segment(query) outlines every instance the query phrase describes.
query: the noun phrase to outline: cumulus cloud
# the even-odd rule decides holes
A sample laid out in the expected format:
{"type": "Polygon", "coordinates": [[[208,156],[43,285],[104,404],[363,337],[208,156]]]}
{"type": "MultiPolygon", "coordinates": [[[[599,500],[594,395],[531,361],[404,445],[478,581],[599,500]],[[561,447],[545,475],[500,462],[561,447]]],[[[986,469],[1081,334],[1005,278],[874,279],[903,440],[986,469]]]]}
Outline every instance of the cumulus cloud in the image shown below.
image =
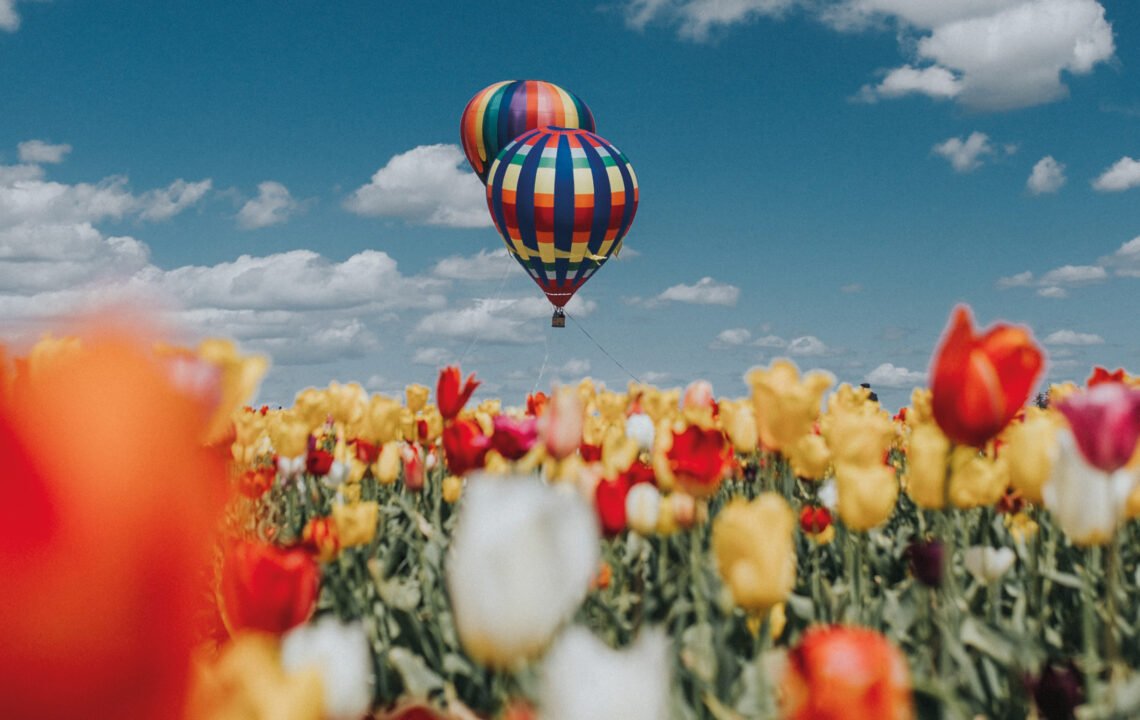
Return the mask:
{"type": "Polygon", "coordinates": [[[1048,345],[1073,346],[1084,346],[1104,344],[1104,340],[1101,336],[1094,334],[1077,332],[1072,330],[1065,329],[1055,331],[1044,338],[1044,343],[1048,345]]]}
{"type": "Polygon", "coordinates": [[[455,255],[440,259],[432,269],[432,274],[441,278],[476,281],[500,280],[515,263],[504,246],[490,251],[482,249],[473,255],[465,256],[455,255]]]}
{"type": "Polygon", "coordinates": [[[932,151],[948,160],[955,171],[961,173],[969,173],[982,165],[981,156],[994,154],[994,149],[990,142],[987,134],[975,131],[964,140],[959,138],[950,138],[932,147],[932,151]]]}
{"type": "Polygon", "coordinates": [[[1140,161],[1126,156],[1119,160],[1093,181],[1093,188],[1102,192],[1117,192],[1140,186],[1140,161]]]}
{"type": "MultiPolygon", "coordinates": [[[[445,309],[430,313],[420,319],[415,328],[416,335],[468,340],[491,344],[529,344],[540,338],[543,330],[543,323],[539,322],[550,317],[550,303],[543,298],[528,297],[524,298],[478,298],[469,307],[445,309]]],[[[596,303],[575,297],[566,306],[567,313],[575,317],[586,317],[596,309],[596,303]]]]}
{"type": "Polygon", "coordinates": [[[625,8],[626,22],[630,27],[641,30],[651,23],[657,21],[675,26],[679,37],[699,42],[708,40],[712,32],[739,23],[751,21],[761,17],[780,16],[797,4],[800,0],[630,0],[625,8]]]}
{"type": "Polygon", "coordinates": [[[744,328],[732,328],[721,331],[717,336],[715,343],[721,346],[738,346],[746,344],[751,338],[751,332],[744,328]]]}
{"type": "Polygon", "coordinates": [[[756,347],[771,348],[782,348],[787,347],[788,344],[786,340],[775,335],[770,334],[758,338],[751,344],[756,347]]]}
{"type": "Polygon", "coordinates": [[[656,301],[669,301],[696,304],[735,306],[740,294],[740,289],[730,284],[720,283],[709,277],[703,277],[696,283],[692,285],[679,284],[669,287],[655,298],[656,301]]]}
{"type": "Polygon", "coordinates": [[[809,357],[820,356],[828,354],[830,350],[818,337],[809,335],[794,338],[787,344],[787,350],[791,355],[809,357]]]}
{"type": "Polygon", "coordinates": [[[1030,270],[1010,276],[999,278],[996,284],[999,289],[1005,289],[1017,287],[1025,287],[1033,284],[1034,276],[1030,270]]]}
{"type": "Polygon", "coordinates": [[[961,82],[952,72],[944,68],[936,66],[921,68],[907,65],[888,71],[882,81],[875,85],[864,85],[855,99],[867,102],[875,102],[881,98],[897,98],[905,95],[920,94],[935,99],[952,99],[961,92],[961,82]]]}
{"type": "Polygon", "coordinates": [[[422,145],[393,157],[373,175],[370,182],[357,189],[344,202],[345,208],[356,214],[375,217],[397,217],[411,223],[463,228],[487,227],[492,225],[486,204],[485,189],[476,176],[467,169],[465,157],[459,146],[451,144],[422,145]]]}
{"type": "MultiPolygon", "coordinates": [[[[51,144],[41,140],[29,140],[18,144],[18,156],[21,163],[42,164],[57,164],[62,162],[66,155],[70,153],[72,149],[71,145],[65,144],[51,144]]],[[[2,8],[2,2],[0,2],[0,8],[2,8]]]]}
{"type": "Polygon", "coordinates": [[[1120,248],[1113,254],[1100,259],[1100,266],[1112,269],[1113,273],[1118,276],[1140,278],[1140,235],[1122,244],[1120,248]]]}
{"type": "Polygon", "coordinates": [[[274,181],[263,181],[258,186],[258,196],[245,202],[237,216],[238,225],[245,229],[256,229],[284,223],[298,210],[299,204],[292,196],[285,185],[274,181]]]}
{"type": "Polygon", "coordinates": [[[840,291],[846,294],[856,294],[862,292],[864,288],[862,284],[858,283],[850,283],[840,287],[840,291]]]}
{"type": "Polygon", "coordinates": [[[156,221],[168,220],[201,200],[209,191],[212,187],[212,181],[208,179],[196,182],[188,182],[180,178],[164,189],[148,191],[139,200],[139,214],[142,219],[156,221]]]}
{"type": "Polygon", "coordinates": [[[1064,173],[1065,165],[1057,161],[1051,156],[1045,156],[1035,164],[1027,181],[1027,187],[1030,192],[1036,195],[1057,192],[1064,184],[1066,180],[1064,173]]]}
{"type": "Polygon", "coordinates": [[[442,367],[455,361],[455,355],[450,351],[446,349],[438,347],[422,347],[416,349],[412,358],[413,363],[419,365],[425,365],[431,367],[442,367]]]}
{"type": "Polygon", "coordinates": [[[1066,265],[1049,271],[1042,276],[1039,282],[1043,285],[1054,286],[1075,286],[1096,283],[1107,279],[1108,274],[1104,267],[1096,265],[1066,265]]]}
{"type": "Polygon", "coordinates": [[[1041,287],[1036,293],[1041,297],[1053,299],[1062,299],[1068,297],[1068,292],[1063,288],[1055,286],[1041,287]]]}
{"type": "Polygon", "coordinates": [[[560,366],[552,370],[552,377],[582,377],[591,371],[591,362],[587,359],[583,359],[573,358],[568,360],[560,366]]]}
{"type": "Polygon", "coordinates": [[[11,32],[15,32],[20,27],[21,19],[16,10],[16,4],[21,0],[0,0],[0,30],[11,32]]]}
{"type": "Polygon", "coordinates": [[[922,371],[915,371],[886,362],[881,364],[869,372],[865,377],[865,381],[873,387],[906,388],[921,386],[926,383],[927,374],[922,371]]]}

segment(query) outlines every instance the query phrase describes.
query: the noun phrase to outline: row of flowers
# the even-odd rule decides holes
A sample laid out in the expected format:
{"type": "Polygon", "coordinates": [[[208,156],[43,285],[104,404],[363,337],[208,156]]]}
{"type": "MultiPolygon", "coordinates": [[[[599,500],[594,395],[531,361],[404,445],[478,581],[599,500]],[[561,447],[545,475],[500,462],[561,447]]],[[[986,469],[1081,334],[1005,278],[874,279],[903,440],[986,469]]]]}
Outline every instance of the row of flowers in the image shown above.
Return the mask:
{"type": "Polygon", "coordinates": [[[1027,408],[1045,358],[1027,330],[1000,324],[979,335],[966,308],[958,308],[932,360],[932,384],[892,417],[863,389],[781,359],[749,373],[750,397],[718,399],[705,381],[669,392],[637,384],[620,393],[584,382],[532,395],[518,408],[472,399],[480,383],[453,366],[441,371],[435,387],[410,386],[401,402],[346,383],[301,392],[291,408],[243,408],[266,366],[221,340],[190,349],[145,345],[122,333],[40,342],[27,357],[0,363],[0,439],[14,483],[14,501],[0,526],[0,565],[16,589],[0,603],[0,677],[6,677],[0,716],[62,717],[94,702],[134,717],[167,716],[185,706],[188,717],[359,718],[374,711],[392,717],[707,718],[906,718],[924,714],[1018,716],[1034,706],[1046,717],[1070,717],[1079,703],[1105,713],[1131,711],[1140,656],[1130,613],[1137,597],[1132,517],[1140,513],[1140,381],[1099,367],[1084,387],[1056,386],[1027,408]]]}

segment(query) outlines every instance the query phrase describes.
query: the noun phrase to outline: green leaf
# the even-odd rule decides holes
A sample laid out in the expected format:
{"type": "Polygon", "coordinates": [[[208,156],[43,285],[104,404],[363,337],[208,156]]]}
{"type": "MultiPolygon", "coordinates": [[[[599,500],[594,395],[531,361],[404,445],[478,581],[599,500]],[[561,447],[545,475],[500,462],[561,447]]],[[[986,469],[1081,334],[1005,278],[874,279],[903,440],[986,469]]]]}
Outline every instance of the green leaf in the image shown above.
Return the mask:
{"type": "Polygon", "coordinates": [[[378,591],[383,602],[388,606],[408,612],[412,611],[419,605],[421,598],[421,592],[418,583],[411,579],[397,577],[388,579],[379,584],[378,591]]]}

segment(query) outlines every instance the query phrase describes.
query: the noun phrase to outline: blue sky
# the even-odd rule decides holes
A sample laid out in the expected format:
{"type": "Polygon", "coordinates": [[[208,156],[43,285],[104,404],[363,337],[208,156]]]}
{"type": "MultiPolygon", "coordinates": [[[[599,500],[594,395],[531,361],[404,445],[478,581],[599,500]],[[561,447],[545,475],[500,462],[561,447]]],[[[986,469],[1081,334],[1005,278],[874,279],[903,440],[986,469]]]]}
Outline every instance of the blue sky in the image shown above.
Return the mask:
{"type": "Polygon", "coordinates": [[[638,0],[535,5],[527,2],[437,3],[295,2],[0,0],[0,336],[18,347],[77,310],[108,301],[162,307],[187,340],[219,332],[275,359],[261,398],[286,403],[304,386],[354,380],[391,393],[412,380],[431,384],[438,366],[461,359],[487,383],[479,394],[517,402],[530,389],[587,375],[619,388],[633,376],[666,387],[708,378],[720,396],[744,395],[743,372],[783,355],[849,382],[872,381],[889,407],[905,404],[955,303],[969,302],[984,325],[1000,319],[1029,325],[1050,352],[1050,380],[1083,379],[1093,364],[1140,368],[1140,48],[1140,5],[1129,0],[638,0]],[[578,94],[593,109],[599,134],[626,152],[638,174],[642,200],[622,256],[608,263],[579,293],[567,329],[553,330],[543,295],[504,253],[475,179],[458,150],[458,118],[470,96],[493,81],[515,78],[548,79],[578,94]]]}

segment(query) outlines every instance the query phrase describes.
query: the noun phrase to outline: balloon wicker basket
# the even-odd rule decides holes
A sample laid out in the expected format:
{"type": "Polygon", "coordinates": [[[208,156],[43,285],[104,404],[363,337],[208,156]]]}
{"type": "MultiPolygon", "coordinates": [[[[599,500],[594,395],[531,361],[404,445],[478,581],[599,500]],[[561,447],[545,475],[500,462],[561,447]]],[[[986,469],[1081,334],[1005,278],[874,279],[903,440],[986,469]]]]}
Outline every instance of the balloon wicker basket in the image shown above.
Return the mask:
{"type": "Polygon", "coordinates": [[[566,317],[563,308],[555,308],[552,318],[551,325],[552,327],[561,328],[565,327],[566,317]]]}

